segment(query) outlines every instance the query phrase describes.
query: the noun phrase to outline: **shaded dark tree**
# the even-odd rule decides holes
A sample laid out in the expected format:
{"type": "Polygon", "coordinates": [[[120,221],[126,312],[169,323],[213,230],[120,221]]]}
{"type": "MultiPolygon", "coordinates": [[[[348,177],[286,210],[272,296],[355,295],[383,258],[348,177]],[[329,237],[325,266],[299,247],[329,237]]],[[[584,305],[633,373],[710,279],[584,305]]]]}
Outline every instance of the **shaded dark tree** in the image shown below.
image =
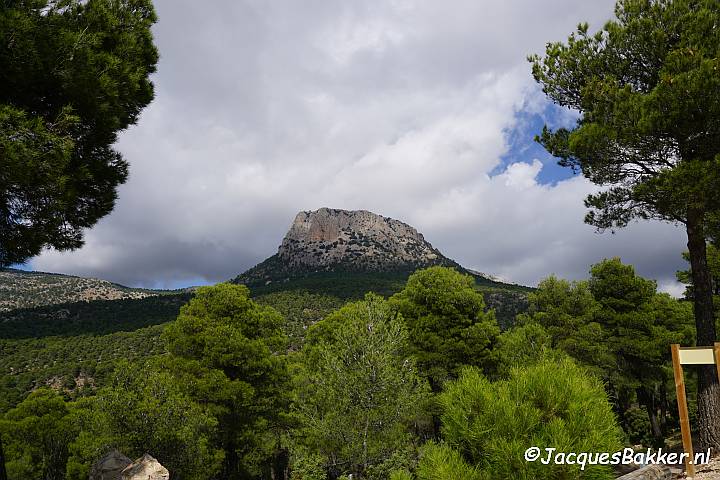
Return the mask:
{"type": "Polygon", "coordinates": [[[170,355],[166,366],[176,375],[177,381],[189,386],[189,395],[208,408],[209,413],[218,419],[219,446],[226,452],[220,478],[231,480],[259,477],[277,455],[283,455],[279,448],[278,432],[284,427],[283,414],[288,411],[290,381],[286,365],[287,338],[282,330],[283,318],[274,308],[260,305],[250,300],[248,287],[224,283],[211,287],[200,287],[192,300],[182,308],[176,321],[168,325],[164,333],[170,355]]]}
{"type": "Polygon", "coordinates": [[[552,339],[552,346],[570,355],[603,379],[624,428],[633,441],[651,442],[662,447],[667,432],[666,423],[670,409],[672,385],[669,343],[689,343],[692,338],[692,313],[689,304],[657,292],[655,282],[638,276],[631,265],[624,265],[618,258],[605,260],[592,266],[590,281],[570,282],[551,277],[540,282],[537,290],[529,295],[530,307],[528,313],[518,316],[519,323],[530,326],[536,323],[544,327],[552,339]],[[646,412],[643,422],[638,422],[638,410],[637,404],[646,412]]]}
{"type": "Polygon", "coordinates": [[[113,209],[117,186],[126,181],[128,165],[113,147],[118,132],[135,123],[141,111],[153,99],[153,87],[149,79],[158,59],[150,28],[156,19],[151,0],[4,0],[0,8],[0,166],[0,266],[23,262],[48,247],[64,250],[77,248],[83,244],[82,230],[91,226],[113,209]]]}

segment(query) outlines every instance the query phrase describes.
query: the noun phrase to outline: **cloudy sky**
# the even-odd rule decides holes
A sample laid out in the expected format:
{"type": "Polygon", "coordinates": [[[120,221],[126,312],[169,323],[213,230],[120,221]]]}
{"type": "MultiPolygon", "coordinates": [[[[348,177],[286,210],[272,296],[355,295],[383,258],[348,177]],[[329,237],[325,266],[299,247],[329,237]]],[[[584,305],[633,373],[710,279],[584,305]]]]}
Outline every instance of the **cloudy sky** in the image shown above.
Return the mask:
{"type": "Polygon", "coordinates": [[[673,273],[683,266],[684,234],[678,226],[641,222],[615,234],[599,234],[583,222],[583,199],[594,186],[560,167],[532,140],[545,123],[555,126],[572,123],[574,115],[549,105],[532,79],[525,56],[543,51],[545,42],[564,39],[581,20],[596,28],[611,16],[613,2],[568,0],[344,1],[198,1],[156,0],[159,21],[154,30],[161,58],[154,80],[157,98],[144,112],[138,124],[122,134],[117,147],[131,164],[131,178],[120,190],[115,211],[86,233],[86,247],[72,253],[47,252],[29,262],[28,268],[103,278],[127,285],[168,288],[226,280],[273,254],[297,212],[323,207],[365,209],[409,223],[448,256],[465,266],[531,286],[550,273],[573,279],[586,277],[589,264],[617,255],[668,291],[680,292],[673,273]]]}

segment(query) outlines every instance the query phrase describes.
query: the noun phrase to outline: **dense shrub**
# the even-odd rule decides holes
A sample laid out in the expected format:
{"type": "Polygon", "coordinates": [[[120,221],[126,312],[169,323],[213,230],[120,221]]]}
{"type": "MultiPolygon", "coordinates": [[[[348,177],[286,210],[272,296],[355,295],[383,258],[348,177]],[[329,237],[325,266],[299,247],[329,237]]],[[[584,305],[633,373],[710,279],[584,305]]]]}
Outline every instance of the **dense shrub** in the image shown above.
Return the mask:
{"type": "Polygon", "coordinates": [[[525,369],[516,368],[511,371],[509,379],[492,383],[475,368],[465,369],[458,380],[447,384],[446,389],[439,397],[443,410],[441,417],[442,429],[446,444],[442,446],[428,447],[418,472],[421,479],[480,478],[547,479],[592,479],[613,478],[610,469],[604,466],[587,466],[583,472],[575,465],[545,465],[539,462],[527,462],[524,458],[524,451],[531,446],[543,448],[556,447],[558,452],[614,452],[621,447],[621,434],[601,383],[566,358],[560,361],[544,360],[525,369]],[[473,473],[476,467],[481,473],[473,473]]]}

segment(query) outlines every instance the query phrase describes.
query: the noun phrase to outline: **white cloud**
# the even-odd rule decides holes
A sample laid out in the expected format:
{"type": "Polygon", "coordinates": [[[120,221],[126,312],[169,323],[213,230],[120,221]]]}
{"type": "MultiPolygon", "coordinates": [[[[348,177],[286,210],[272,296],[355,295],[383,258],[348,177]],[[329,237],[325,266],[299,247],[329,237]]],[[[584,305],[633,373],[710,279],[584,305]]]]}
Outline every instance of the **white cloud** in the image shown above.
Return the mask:
{"type": "Polygon", "coordinates": [[[406,221],[421,230],[436,246],[462,264],[529,285],[552,272],[574,278],[584,276],[591,262],[618,255],[672,291],[674,269],[681,267],[682,233],[669,226],[648,223],[635,225],[616,235],[599,235],[583,222],[583,198],[593,187],[578,177],[549,186],[536,182],[541,165],[535,158],[516,157],[497,175],[492,175],[507,152],[510,132],[527,127],[519,112],[541,113],[547,103],[532,81],[525,55],[543,50],[545,42],[564,38],[581,19],[599,26],[612,12],[612,2],[537,1],[369,2],[310,0],[306,2],[229,1],[205,3],[158,0],[159,22],[155,30],[161,56],[156,82],[156,100],[145,110],[139,123],[121,136],[118,147],[131,163],[131,179],[120,189],[117,209],[87,233],[87,246],[73,253],[46,252],[31,263],[35,269],[97,276],[132,285],[173,285],[227,279],[273,253],[297,211],[326,207],[367,209],[406,221]]]}

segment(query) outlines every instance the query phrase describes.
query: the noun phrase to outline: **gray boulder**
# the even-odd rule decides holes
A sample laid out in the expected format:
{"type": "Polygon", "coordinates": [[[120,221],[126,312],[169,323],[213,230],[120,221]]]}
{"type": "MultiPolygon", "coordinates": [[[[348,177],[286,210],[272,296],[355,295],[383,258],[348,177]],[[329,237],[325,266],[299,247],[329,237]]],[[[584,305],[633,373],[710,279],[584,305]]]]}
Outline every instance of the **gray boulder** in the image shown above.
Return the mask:
{"type": "Polygon", "coordinates": [[[130,459],[117,450],[111,450],[94,464],[91,469],[89,479],[92,480],[121,480],[121,473],[126,467],[132,463],[130,459]]]}

